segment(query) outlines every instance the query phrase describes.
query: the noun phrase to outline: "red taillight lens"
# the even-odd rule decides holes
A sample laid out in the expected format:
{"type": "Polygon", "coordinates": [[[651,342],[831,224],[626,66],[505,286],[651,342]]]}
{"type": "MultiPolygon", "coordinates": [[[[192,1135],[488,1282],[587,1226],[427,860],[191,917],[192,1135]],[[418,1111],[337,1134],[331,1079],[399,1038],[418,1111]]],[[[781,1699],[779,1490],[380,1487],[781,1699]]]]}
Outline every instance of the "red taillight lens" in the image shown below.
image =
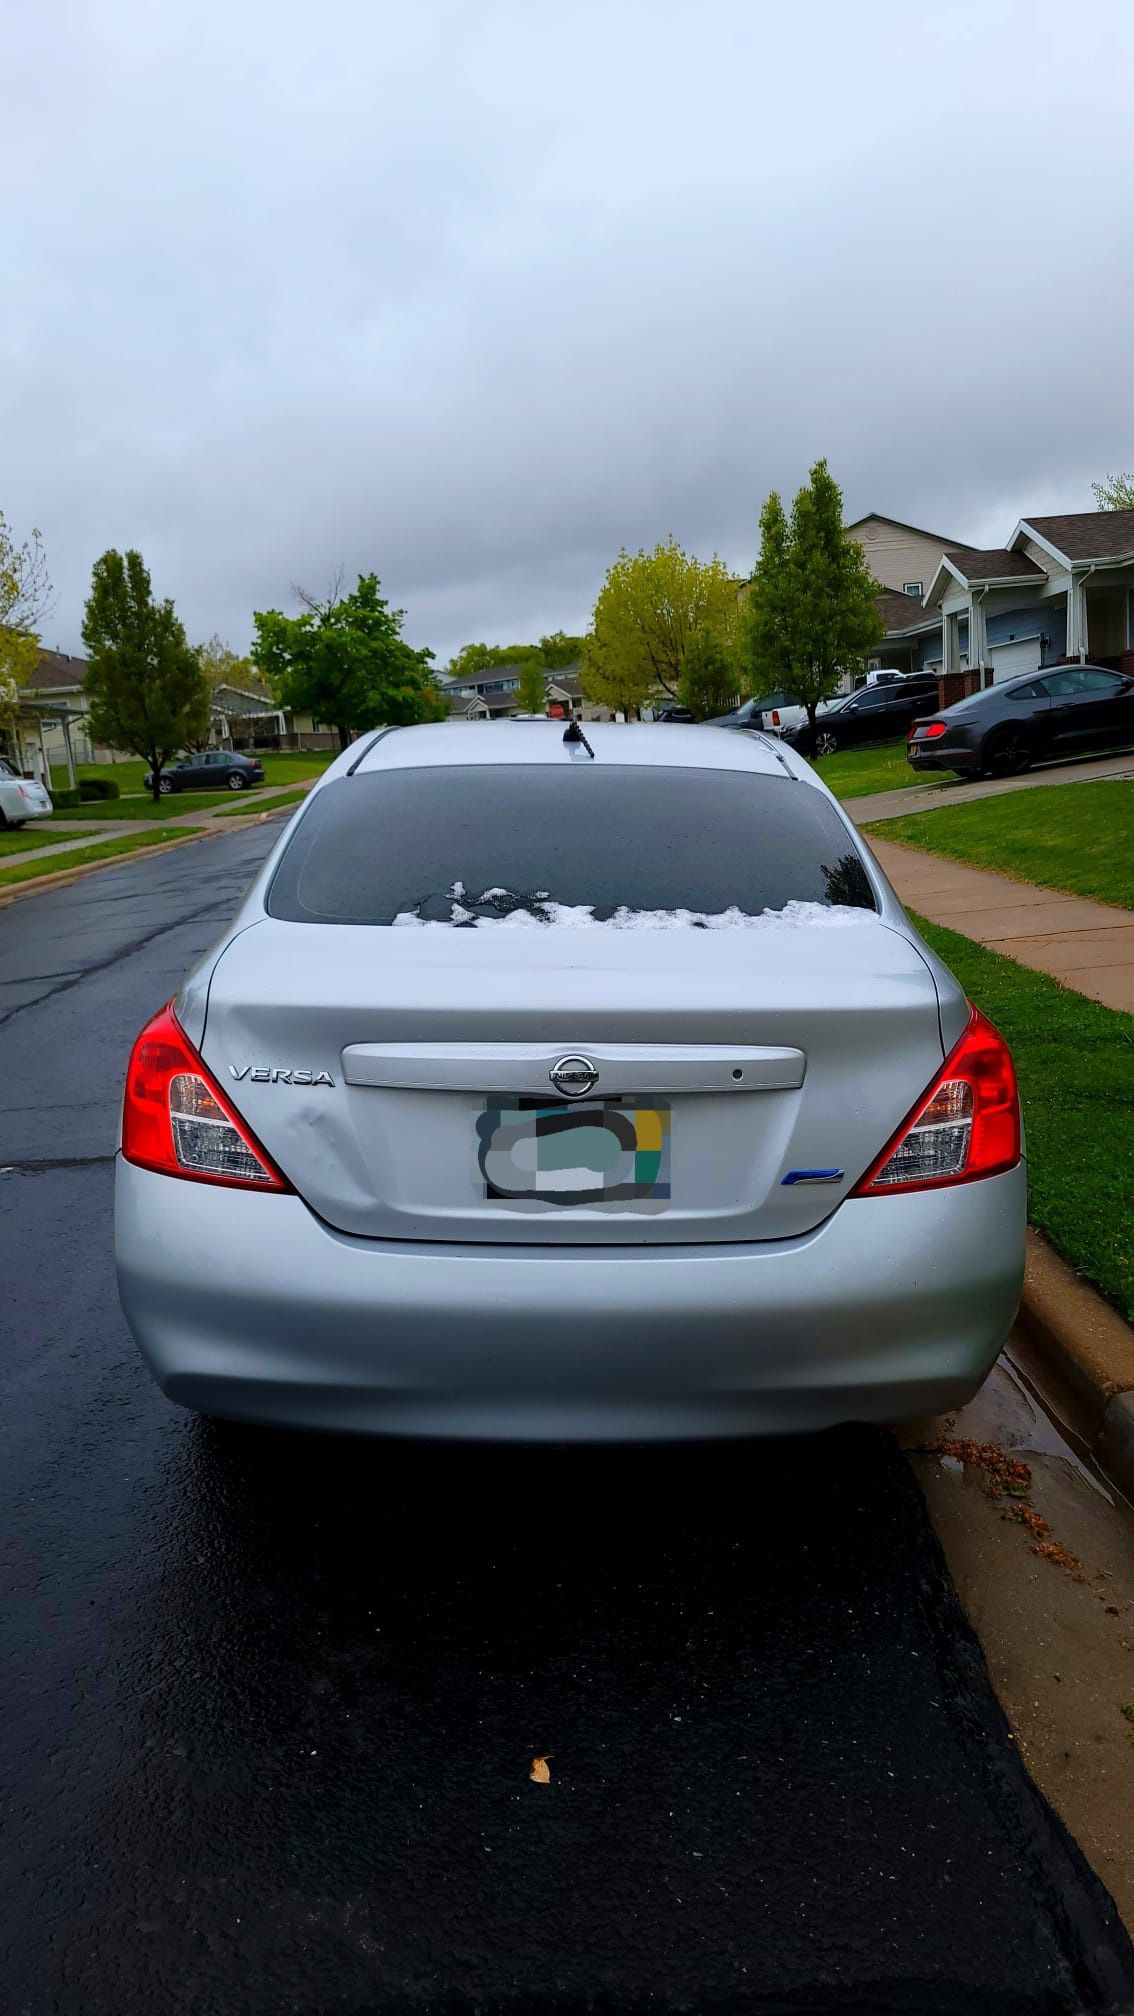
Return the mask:
{"type": "Polygon", "coordinates": [[[890,1194],[897,1190],[921,1189],[993,1176],[1013,1168],[1021,1158],[1021,1133],[1017,1084],[1010,1050],[998,1030],[974,1007],[965,1031],[930,1087],[852,1193],[858,1196],[890,1194]]]}
{"type": "Polygon", "coordinates": [[[937,739],[947,732],[947,723],[934,721],[927,724],[921,724],[918,730],[919,738],[927,740],[937,739]]]}
{"type": "Polygon", "coordinates": [[[156,1172],[193,1180],[264,1190],[287,1191],[291,1186],[235,1113],[179,1025],[170,1003],[148,1023],[135,1041],[127,1072],[122,1119],[122,1152],[127,1161],[156,1172]]]}
{"type": "Polygon", "coordinates": [[[775,727],[780,727],[780,714],[778,709],[772,709],[772,722],[775,727]]]}

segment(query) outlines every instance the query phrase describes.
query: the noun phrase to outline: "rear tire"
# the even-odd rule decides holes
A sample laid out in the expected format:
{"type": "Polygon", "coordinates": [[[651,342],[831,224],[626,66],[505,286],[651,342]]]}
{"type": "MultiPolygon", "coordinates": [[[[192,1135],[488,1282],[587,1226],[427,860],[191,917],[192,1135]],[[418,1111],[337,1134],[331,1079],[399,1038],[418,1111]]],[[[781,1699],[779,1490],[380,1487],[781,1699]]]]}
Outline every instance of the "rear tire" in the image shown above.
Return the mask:
{"type": "Polygon", "coordinates": [[[232,772],[228,779],[228,788],[233,791],[239,791],[246,788],[246,780],[241,772],[232,772]]]}
{"type": "Polygon", "coordinates": [[[837,752],[839,746],[838,739],[832,731],[825,729],[817,729],[814,740],[814,752],[816,757],[820,757],[832,755],[837,752]]]}
{"type": "Polygon", "coordinates": [[[1024,773],[1030,768],[1033,761],[1033,753],[1025,735],[1018,729],[1010,728],[1000,732],[982,753],[982,767],[995,776],[1010,776],[1024,773]]]}
{"type": "Polygon", "coordinates": [[[170,795],[174,788],[173,783],[171,778],[163,774],[159,779],[159,793],[162,795],[170,795]]]}

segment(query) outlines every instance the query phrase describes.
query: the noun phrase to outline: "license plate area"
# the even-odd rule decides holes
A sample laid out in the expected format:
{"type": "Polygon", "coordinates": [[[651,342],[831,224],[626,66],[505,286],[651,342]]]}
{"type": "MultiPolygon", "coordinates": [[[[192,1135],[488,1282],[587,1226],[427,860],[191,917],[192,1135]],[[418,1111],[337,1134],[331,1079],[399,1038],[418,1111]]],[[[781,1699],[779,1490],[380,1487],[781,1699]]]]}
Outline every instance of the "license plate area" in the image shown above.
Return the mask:
{"type": "Polygon", "coordinates": [[[487,1100],[476,1124],[478,1164],[486,1198],[495,1203],[537,1204],[549,1207],[661,1204],[670,1198],[671,1109],[668,1101],[630,1099],[551,1103],[535,1098],[500,1094],[487,1100]]]}

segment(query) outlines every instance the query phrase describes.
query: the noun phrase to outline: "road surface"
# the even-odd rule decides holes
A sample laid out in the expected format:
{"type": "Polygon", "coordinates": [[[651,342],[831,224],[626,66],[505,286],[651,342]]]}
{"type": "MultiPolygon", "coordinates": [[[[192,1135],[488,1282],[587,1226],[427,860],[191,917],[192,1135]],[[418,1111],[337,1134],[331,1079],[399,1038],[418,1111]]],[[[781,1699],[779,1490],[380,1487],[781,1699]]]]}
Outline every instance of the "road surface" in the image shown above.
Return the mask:
{"type": "Polygon", "coordinates": [[[116,1112],[130,1039],[222,925],[275,830],[270,825],[125,866],[0,911],[0,1235],[6,1296],[0,1424],[5,1656],[0,1665],[0,1859],[4,2005],[23,2016],[283,2016],[283,2012],[792,2011],[1022,2016],[1134,2006],[1134,1961],[1108,1899],[1023,1772],[904,1460],[886,1435],[860,1431],[778,1445],[636,1452],[409,1448],[224,1430],[169,1408],[144,1373],[117,1308],[109,1242],[116,1112]],[[529,1782],[534,1755],[549,1756],[550,1783],[529,1782]]]}

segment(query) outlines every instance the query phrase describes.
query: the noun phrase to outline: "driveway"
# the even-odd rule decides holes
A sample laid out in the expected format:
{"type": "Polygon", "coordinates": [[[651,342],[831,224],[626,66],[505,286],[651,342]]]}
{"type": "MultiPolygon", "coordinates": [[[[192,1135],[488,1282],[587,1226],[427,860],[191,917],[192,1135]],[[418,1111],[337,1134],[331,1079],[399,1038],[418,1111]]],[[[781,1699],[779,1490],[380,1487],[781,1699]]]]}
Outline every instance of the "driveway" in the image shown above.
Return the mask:
{"type": "Polygon", "coordinates": [[[116,1111],[129,1040],[217,932],[276,832],[268,825],[28,898],[0,916],[0,1189],[7,1298],[0,1445],[7,1655],[0,1667],[0,1861],[8,2006],[29,2016],[275,2016],[295,2012],[654,2010],[1015,2016],[1131,2005],[1134,1961],[1104,1892],[1023,1771],[906,1463],[887,1434],[859,1431],[783,1444],[637,1452],[404,1447],[224,1430],[171,1410],[144,1375],[117,1308],[109,1246],[116,1111]],[[534,1755],[549,1756],[550,1783],[529,1782],[534,1755]]]}

